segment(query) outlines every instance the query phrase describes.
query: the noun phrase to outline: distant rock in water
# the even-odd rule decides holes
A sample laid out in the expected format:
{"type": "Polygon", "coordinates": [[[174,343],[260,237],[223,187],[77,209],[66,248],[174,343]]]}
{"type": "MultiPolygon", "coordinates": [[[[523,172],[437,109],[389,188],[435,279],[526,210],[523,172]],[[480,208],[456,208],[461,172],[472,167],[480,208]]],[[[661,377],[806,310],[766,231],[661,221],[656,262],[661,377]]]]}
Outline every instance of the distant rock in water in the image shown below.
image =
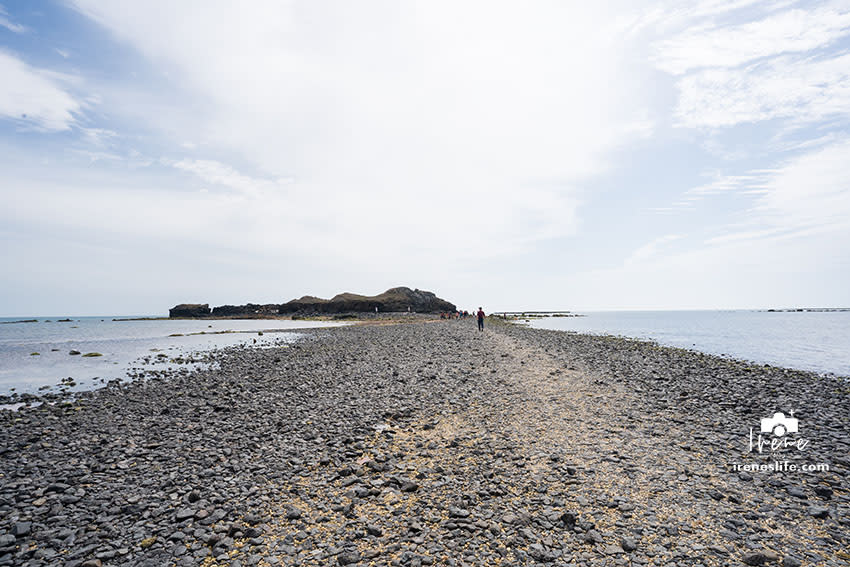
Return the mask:
{"type": "Polygon", "coordinates": [[[232,305],[217,306],[211,310],[208,304],[180,304],[169,310],[169,316],[173,318],[188,317],[192,318],[207,317],[263,317],[279,315],[306,314],[374,313],[377,306],[378,312],[404,312],[435,313],[456,311],[455,305],[438,297],[432,292],[404,287],[397,287],[375,296],[367,296],[350,293],[341,293],[329,300],[312,296],[306,296],[281,304],[250,304],[236,306],[232,305]]]}
{"type": "Polygon", "coordinates": [[[377,306],[378,312],[405,312],[409,310],[413,312],[428,313],[452,311],[456,311],[456,306],[445,300],[439,298],[432,292],[404,287],[397,287],[375,296],[367,296],[350,293],[340,293],[329,300],[311,296],[306,296],[291,301],[280,306],[279,314],[306,313],[334,313],[357,312],[374,312],[377,306]]]}
{"type": "Polygon", "coordinates": [[[205,317],[210,316],[211,312],[208,304],[179,304],[169,310],[169,317],[173,318],[186,317],[205,317]]]}

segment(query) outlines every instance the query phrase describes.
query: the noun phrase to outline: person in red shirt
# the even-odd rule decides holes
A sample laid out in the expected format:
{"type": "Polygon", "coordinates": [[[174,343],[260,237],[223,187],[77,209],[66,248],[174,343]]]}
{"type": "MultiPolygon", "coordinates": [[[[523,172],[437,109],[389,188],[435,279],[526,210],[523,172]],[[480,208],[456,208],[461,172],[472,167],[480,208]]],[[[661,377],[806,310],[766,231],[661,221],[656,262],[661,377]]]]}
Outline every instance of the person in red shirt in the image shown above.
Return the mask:
{"type": "Polygon", "coordinates": [[[483,331],[484,327],[484,320],[485,314],[481,306],[479,309],[477,313],[478,327],[479,331],[483,331]]]}

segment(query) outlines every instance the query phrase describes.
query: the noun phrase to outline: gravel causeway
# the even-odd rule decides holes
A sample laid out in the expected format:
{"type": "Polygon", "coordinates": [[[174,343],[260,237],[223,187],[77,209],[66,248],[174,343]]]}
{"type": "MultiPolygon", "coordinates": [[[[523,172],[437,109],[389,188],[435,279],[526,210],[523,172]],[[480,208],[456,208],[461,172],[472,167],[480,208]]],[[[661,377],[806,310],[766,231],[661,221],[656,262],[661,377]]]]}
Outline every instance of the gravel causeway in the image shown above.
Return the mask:
{"type": "Polygon", "coordinates": [[[725,565],[850,566],[850,382],[846,379],[748,363],[627,339],[531,329],[489,319],[482,334],[472,320],[363,325],[303,331],[304,338],[288,347],[262,349],[236,348],[217,353],[218,368],[117,384],[63,402],[0,414],[0,565],[90,567],[116,566],[445,565],[721,566],[725,565]],[[793,409],[800,431],[785,438],[804,442],[770,451],[771,432],[762,435],[768,446],[750,451],[750,428],[757,441],[761,419],[793,409]],[[784,470],[752,470],[775,463],[784,470]]]}

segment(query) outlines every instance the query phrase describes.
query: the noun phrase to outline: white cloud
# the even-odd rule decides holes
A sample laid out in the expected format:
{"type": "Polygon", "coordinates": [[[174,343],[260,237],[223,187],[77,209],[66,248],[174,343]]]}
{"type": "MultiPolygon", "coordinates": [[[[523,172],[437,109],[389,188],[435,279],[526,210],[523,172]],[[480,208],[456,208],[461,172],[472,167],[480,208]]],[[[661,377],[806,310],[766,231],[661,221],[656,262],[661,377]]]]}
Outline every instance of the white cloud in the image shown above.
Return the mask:
{"type": "Polygon", "coordinates": [[[717,241],[707,245],[681,245],[676,252],[657,255],[645,262],[634,262],[616,267],[554,277],[538,290],[542,297],[568,297],[572,307],[587,309],[743,309],[780,307],[823,306],[843,306],[847,304],[846,265],[850,258],[846,243],[850,233],[846,228],[841,232],[807,234],[781,241],[778,246],[774,240],[755,237],[738,240],[717,241]]]}
{"type": "Polygon", "coordinates": [[[81,112],[82,106],[59,82],[60,75],[31,67],[11,54],[0,51],[0,76],[4,77],[0,85],[0,118],[5,118],[39,130],[56,131],[69,130],[76,122],[76,116],[81,112]]]}
{"type": "Polygon", "coordinates": [[[835,5],[808,10],[794,9],[773,14],[761,20],[732,26],[695,26],[656,45],[655,63],[660,69],[678,75],[699,68],[734,67],[759,58],[797,52],[804,52],[829,45],[850,32],[850,6],[835,5]]]}
{"type": "Polygon", "coordinates": [[[112,130],[103,128],[83,127],[79,127],[82,140],[91,146],[104,147],[110,145],[115,139],[119,137],[118,133],[112,130]]]}
{"type": "MultiPolygon", "coordinates": [[[[794,2],[745,4],[736,7],[728,14],[715,13],[722,3],[707,2],[692,15],[672,18],[685,26],[672,34],[662,32],[652,44],[650,58],[657,68],[676,77],[677,101],[674,112],[675,125],[688,128],[715,129],[780,119],[791,124],[808,124],[829,119],[846,119],[850,109],[850,54],[836,46],[850,35],[850,7],[844,2],[827,2],[804,6],[794,2]]],[[[712,153],[734,159],[740,156],[744,149],[713,147],[712,153]]],[[[673,14],[688,12],[674,9],[673,14]]]]}
{"type": "Polygon", "coordinates": [[[771,170],[756,170],[746,175],[726,176],[688,192],[699,197],[721,199],[734,195],[748,195],[746,203],[730,221],[713,226],[712,236],[703,240],[673,234],[658,237],[638,248],[619,266],[550,278],[551,290],[541,289],[540,294],[545,297],[560,293],[572,298],[574,305],[590,308],[652,309],[687,308],[750,308],[804,306],[845,306],[847,302],[847,266],[850,259],[850,183],[850,140],[845,139],[790,158],[771,170]]]}
{"type": "Polygon", "coordinates": [[[165,159],[165,163],[177,169],[192,173],[207,182],[224,186],[245,194],[257,195],[265,191],[273,191],[283,186],[285,182],[250,177],[240,173],[230,166],[213,160],[197,160],[186,159],[174,162],[165,159]]]}
{"type": "Polygon", "coordinates": [[[668,244],[682,238],[682,235],[676,234],[671,234],[656,238],[650,242],[637,248],[625,261],[625,266],[644,263],[656,257],[663,248],[668,244]]]}
{"type": "Polygon", "coordinates": [[[764,191],[764,185],[765,177],[771,171],[755,171],[744,175],[728,175],[726,176],[715,174],[714,179],[708,183],[688,190],[684,195],[699,197],[734,192],[760,193],[764,191]]]}
{"type": "Polygon", "coordinates": [[[261,179],[295,178],[296,183],[276,195],[280,207],[322,212],[313,223],[302,223],[309,239],[335,239],[339,245],[376,247],[375,261],[382,261],[402,249],[419,250],[427,240],[434,242],[432,255],[457,261],[517,252],[539,240],[575,233],[582,182],[609,167],[608,152],[652,130],[641,89],[620,87],[628,78],[622,46],[608,28],[616,8],[564,6],[555,1],[518,9],[499,3],[368,3],[256,2],[249,9],[227,2],[162,4],[78,0],[74,5],[155,62],[206,114],[184,131],[170,134],[215,154],[217,160],[185,160],[174,166],[232,187],[255,187],[225,163],[248,163],[261,179]]]}
{"type": "Polygon", "coordinates": [[[10,20],[7,12],[1,4],[0,7],[0,26],[9,30],[15,33],[23,33],[28,30],[25,26],[16,23],[10,20]]]}
{"type": "Polygon", "coordinates": [[[850,228],[850,167],[850,141],[845,138],[788,159],[777,167],[769,170],[756,170],[744,175],[719,176],[714,182],[686,191],[685,196],[700,198],[731,194],[751,197],[734,222],[717,228],[722,233],[706,240],[706,244],[714,244],[767,239],[784,240],[850,228]]]}
{"type": "Polygon", "coordinates": [[[850,226],[850,141],[844,140],[792,159],[777,170],[765,184],[765,193],[758,198],[752,212],[757,221],[778,227],[809,231],[816,230],[827,231],[850,226]]]}
{"type": "MultiPolygon", "coordinates": [[[[24,227],[19,241],[41,245],[10,246],[9,262],[38,257],[39,283],[96,278],[137,298],[155,292],[182,301],[276,301],[306,292],[332,296],[340,284],[355,291],[376,291],[401,283],[467,295],[457,300],[514,302],[523,291],[543,308],[567,298],[572,305],[605,307],[672,307],[749,306],[769,300],[764,291],[780,280],[787,297],[808,290],[788,276],[833,268],[821,255],[848,259],[838,240],[848,233],[842,142],[847,120],[849,59],[835,47],[847,28],[845,8],[808,8],[788,13],[789,3],[709,0],[689,3],[664,0],[639,6],[536,2],[522,8],[503,2],[253,2],[246,6],[223,1],[148,2],[79,0],[72,4],[134,50],[120,76],[100,72],[98,57],[85,61],[86,81],[16,63],[39,88],[17,80],[15,104],[66,110],[27,112],[30,126],[49,131],[74,128],[73,143],[36,156],[13,138],[3,143],[2,225],[24,227]],[[754,169],[733,175],[719,172],[650,219],[643,214],[678,179],[718,167],[718,158],[754,169]],[[674,147],[669,163],[642,159],[646,151],[674,147]],[[806,153],[776,166],[775,151],[806,153]],[[691,132],[665,128],[669,118],[691,132]],[[728,127],[759,122],[756,128],[728,127]]],[[[7,102],[9,85],[0,84],[0,115],[19,121],[21,112],[7,102]]]]}
{"type": "Polygon", "coordinates": [[[90,163],[93,163],[104,160],[117,162],[124,161],[124,157],[118,154],[108,152],[77,149],[78,150],[72,150],[75,154],[83,156],[88,159],[90,163]]]}
{"type": "MultiPolygon", "coordinates": [[[[623,10],[616,18],[619,31],[626,36],[634,36],[649,30],[664,35],[677,32],[681,34],[682,27],[692,26],[697,21],[720,18],[734,12],[760,4],[764,0],[714,0],[683,2],[679,0],[662,0],[648,3],[640,2],[633,3],[634,10],[623,10]]],[[[772,7],[777,8],[785,7],[780,3],[774,3],[772,7]]],[[[785,4],[794,2],[786,0],[785,4]]]]}
{"type": "Polygon", "coordinates": [[[646,210],[653,213],[668,214],[687,211],[698,211],[701,203],[707,199],[719,196],[727,197],[732,196],[744,197],[762,194],[766,192],[766,185],[772,170],[753,170],[746,174],[738,175],[724,175],[719,172],[713,172],[710,176],[711,180],[701,185],[686,190],[677,201],[668,206],[646,208],[646,210]]]}
{"type": "MultiPolygon", "coordinates": [[[[638,248],[619,266],[574,275],[562,283],[565,290],[587,305],[595,305],[596,298],[610,296],[619,298],[620,304],[601,304],[607,308],[744,308],[809,305],[830,306],[846,304],[846,268],[850,253],[846,244],[850,236],[850,140],[844,138],[808,150],[767,169],[759,169],[738,175],[717,175],[710,182],[686,191],[682,201],[691,204],[692,235],[688,240],[672,235],[658,237],[638,248]],[[706,210],[727,212],[727,216],[705,214],[706,210]],[[708,219],[712,225],[702,226],[701,219],[708,219]],[[676,240],[676,249],[668,247],[676,240]]],[[[681,212],[682,206],[674,205],[665,212],[681,212]]]]}
{"type": "Polygon", "coordinates": [[[687,75],[677,82],[680,95],[675,114],[682,127],[726,127],[738,124],[760,122],[776,118],[788,119],[799,122],[811,122],[838,116],[845,120],[850,114],[850,53],[824,59],[800,56],[785,56],[742,68],[726,69],[722,68],[710,69],[687,75]]]}

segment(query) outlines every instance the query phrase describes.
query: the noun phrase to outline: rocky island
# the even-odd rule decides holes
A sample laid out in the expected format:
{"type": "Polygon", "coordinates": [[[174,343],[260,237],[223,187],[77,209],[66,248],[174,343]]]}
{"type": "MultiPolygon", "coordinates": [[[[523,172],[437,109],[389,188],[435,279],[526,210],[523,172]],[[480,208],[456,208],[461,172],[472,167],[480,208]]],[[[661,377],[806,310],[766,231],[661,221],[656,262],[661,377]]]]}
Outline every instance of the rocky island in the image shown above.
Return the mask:
{"type": "Polygon", "coordinates": [[[209,304],[179,304],[169,310],[169,318],[224,317],[240,316],[253,317],[264,317],[297,314],[301,315],[353,313],[390,312],[404,312],[429,313],[452,312],[456,310],[456,305],[436,296],[433,292],[405,287],[396,287],[374,296],[368,296],[346,292],[338,294],[329,300],[308,295],[282,304],[268,304],[224,305],[210,309],[209,304]]]}

